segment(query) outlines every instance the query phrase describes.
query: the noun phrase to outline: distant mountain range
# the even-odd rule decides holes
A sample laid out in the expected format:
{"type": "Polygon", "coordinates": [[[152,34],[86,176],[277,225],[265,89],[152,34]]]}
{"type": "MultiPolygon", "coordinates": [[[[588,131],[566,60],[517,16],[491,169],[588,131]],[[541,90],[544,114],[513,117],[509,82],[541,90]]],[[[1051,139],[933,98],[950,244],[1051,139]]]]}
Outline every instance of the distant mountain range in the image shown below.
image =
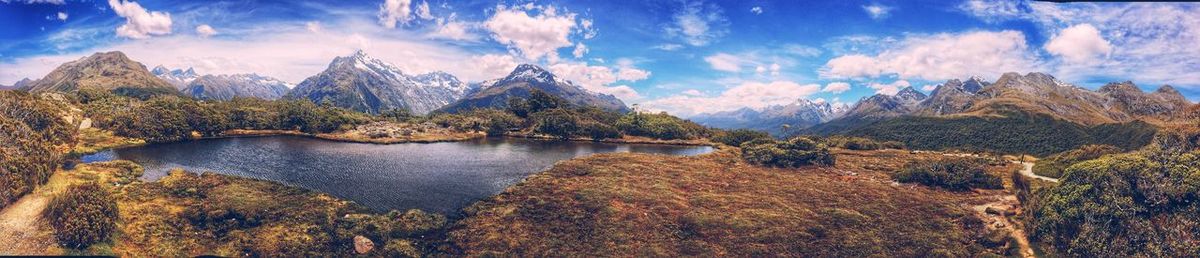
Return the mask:
{"type": "Polygon", "coordinates": [[[629,108],[615,96],[591,92],[569,81],[565,80],[538,66],[530,64],[523,64],[517,66],[511,73],[503,78],[490,80],[478,84],[474,90],[464,97],[457,101],[440,109],[440,110],[453,113],[478,108],[507,108],[508,99],[515,97],[524,98],[530,96],[530,92],[535,89],[563,99],[571,104],[581,106],[592,106],[607,110],[619,112],[628,112],[629,108]]]}
{"type": "Polygon", "coordinates": [[[152,68],[151,73],[163,80],[176,87],[177,89],[182,90],[187,87],[189,83],[200,76],[190,67],[186,70],[178,69],[169,69],[161,65],[152,68]]]}
{"type": "Polygon", "coordinates": [[[362,51],[357,51],[353,55],[335,58],[324,71],[303,81],[284,97],[294,99],[307,99],[319,103],[329,101],[334,105],[368,113],[378,113],[392,109],[406,109],[416,114],[424,114],[446,105],[460,98],[467,93],[470,87],[452,75],[442,72],[436,72],[414,76],[406,74],[396,67],[377,59],[372,58],[362,51]]]}
{"type": "Polygon", "coordinates": [[[751,129],[769,132],[774,135],[786,135],[792,131],[807,128],[822,123],[827,122],[844,114],[849,108],[844,105],[834,105],[824,101],[816,102],[805,99],[800,99],[795,102],[787,105],[780,105],[767,107],[761,110],[746,108],[731,111],[703,114],[694,117],[690,119],[703,125],[726,129],[751,129]]]}
{"type": "Polygon", "coordinates": [[[262,76],[255,74],[234,74],[232,75],[206,75],[200,76],[190,81],[182,93],[197,99],[208,100],[230,100],[236,97],[251,97],[269,100],[274,100],[283,97],[292,85],[274,78],[262,76]]]}

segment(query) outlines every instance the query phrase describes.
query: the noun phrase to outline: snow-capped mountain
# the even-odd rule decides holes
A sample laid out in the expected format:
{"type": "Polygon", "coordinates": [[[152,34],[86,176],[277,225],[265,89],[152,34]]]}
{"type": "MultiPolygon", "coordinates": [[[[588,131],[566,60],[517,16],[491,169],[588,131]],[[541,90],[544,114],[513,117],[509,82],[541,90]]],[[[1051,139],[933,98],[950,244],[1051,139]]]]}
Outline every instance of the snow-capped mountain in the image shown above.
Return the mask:
{"type": "Polygon", "coordinates": [[[829,121],[843,114],[849,108],[844,103],[833,104],[826,101],[813,101],[805,99],[800,99],[795,102],[787,105],[780,105],[767,107],[761,110],[756,110],[748,108],[743,108],[738,110],[698,115],[690,119],[701,124],[714,127],[728,129],[750,129],[766,131],[775,135],[783,135],[787,134],[786,130],[798,130],[829,121]]]}
{"type": "Polygon", "coordinates": [[[197,99],[210,100],[229,100],[235,97],[251,97],[270,100],[281,98],[293,85],[274,78],[252,74],[234,74],[232,75],[204,75],[192,80],[182,92],[187,95],[197,99]]]}
{"type": "Polygon", "coordinates": [[[537,65],[527,64],[520,64],[511,73],[502,78],[485,81],[476,85],[476,89],[458,101],[441,109],[448,112],[454,112],[479,108],[506,108],[508,99],[515,97],[524,98],[530,96],[531,90],[538,90],[563,99],[572,105],[583,106],[592,106],[611,111],[624,112],[630,111],[622,101],[611,95],[595,93],[559,77],[537,65]]]}
{"type": "Polygon", "coordinates": [[[377,113],[392,109],[406,109],[416,114],[424,114],[448,104],[460,98],[468,92],[469,86],[452,75],[442,72],[435,72],[418,75],[407,75],[395,66],[369,56],[359,49],[353,55],[335,58],[325,71],[306,79],[284,97],[296,99],[304,98],[319,103],[327,100],[338,106],[370,113],[377,113]]]}
{"type": "Polygon", "coordinates": [[[163,80],[176,87],[177,89],[182,90],[187,87],[189,83],[200,76],[190,67],[186,70],[178,69],[170,69],[160,65],[152,69],[151,73],[163,80]]]}

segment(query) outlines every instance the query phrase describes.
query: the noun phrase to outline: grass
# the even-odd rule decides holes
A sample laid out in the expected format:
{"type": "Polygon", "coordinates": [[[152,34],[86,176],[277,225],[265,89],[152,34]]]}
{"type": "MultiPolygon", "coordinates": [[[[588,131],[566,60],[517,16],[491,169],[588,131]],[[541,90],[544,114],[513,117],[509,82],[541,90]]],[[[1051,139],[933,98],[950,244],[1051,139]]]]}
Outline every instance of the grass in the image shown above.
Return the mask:
{"type": "Polygon", "coordinates": [[[775,169],[748,165],[738,157],[736,147],[697,157],[678,157],[638,154],[603,154],[561,162],[550,170],[537,174],[499,194],[465,209],[467,215],[448,234],[460,255],[483,256],[498,254],[520,256],[591,255],[618,256],[892,256],[969,256],[1003,251],[986,249],[977,243],[985,234],[982,224],[965,205],[982,203],[1002,190],[955,193],[917,186],[892,184],[887,173],[898,170],[905,160],[933,157],[898,151],[857,152],[841,150],[837,166],[832,168],[775,169]]]}
{"type": "Polygon", "coordinates": [[[137,146],[146,144],[145,140],[123,137],[114,135],[112,131],[103,130],[95,128],[80,129],[77,138],[79,142],[72,150],[75,154],[83,155],[100,152],[104,150],[124,147],[137,146]]]}

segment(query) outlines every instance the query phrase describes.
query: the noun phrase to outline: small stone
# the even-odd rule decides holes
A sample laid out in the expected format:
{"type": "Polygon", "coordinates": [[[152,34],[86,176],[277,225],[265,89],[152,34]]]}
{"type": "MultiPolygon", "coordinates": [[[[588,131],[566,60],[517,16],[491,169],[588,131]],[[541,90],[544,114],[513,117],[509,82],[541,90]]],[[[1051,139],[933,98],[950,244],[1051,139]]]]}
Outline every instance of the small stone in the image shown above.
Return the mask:
{"type": "Polygon", "coordinates": [[[356,253],[361,254],[365,254],[371,251],[374,247],[374,243],[369,239],[360,235],[354,236],[354,244],[356,253]]]}

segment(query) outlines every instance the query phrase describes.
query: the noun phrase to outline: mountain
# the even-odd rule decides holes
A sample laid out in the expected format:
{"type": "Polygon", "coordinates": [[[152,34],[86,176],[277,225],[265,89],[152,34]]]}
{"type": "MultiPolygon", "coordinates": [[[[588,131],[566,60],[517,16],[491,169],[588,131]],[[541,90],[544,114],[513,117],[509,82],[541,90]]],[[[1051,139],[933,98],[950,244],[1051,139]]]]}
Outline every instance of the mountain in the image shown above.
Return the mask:
{"type": "Polygon", "coordinates": [[[360,50],[349,56],[335,58],[324,71],[303,81],[290,92],[284,98],[297,99],[307,99],[319,103],[328,101],[337,106],[370,113],[376,113],[392,109],[406,109],[416,114],[424,114],[457,100],[468,92],[469,87],[451,75],[441,72],[412,76],[403,73],[398,67],[373,58],[360,50]]]}
{"type": "Polygon", "coordinates": [[[160,65],[151,70],[152,74],[176,87],[177,89],[182,90],[187,87],[189,83],[199,77],[197,73],[190,67],[186,70],[176,69],[172,70],[160,65]]]}
{"type": "Polygon", "coordinates": [[[726,129],[749,129],[765,131],[775,135],[786,135],[787,131],[801,129],[832,120],[843,113],[847,108],[843,105],[833,105],[825,101],[816,102],[805,99],[801,99],[794,103],[767,107],[760,111],[748,108],[744,108],[737,110],[705,114],[701,114],[691,118],[695,122],[708,126],[726,129]],[[785,124],[789,129],[783,129],[785,124]]]}
{"type": "Polygon", "coordinates": [[[455,112],[478,108],[506,108],[508,99],[515,97],[522,98],[530,97],[530,91],[535,89],[563,99],[574,105],[583,106],[592,106],[607,110],[619,112],[628,112],[629,108],[620,100],[611,95],[594,93],[561,78],[538,66],[529,64],[523,64],[517,66],[510,74],[503,78],[491,80],[477,84],[477,89],[456,102],[440,109],[447,112],[455,112]]]}
{"type": "Polygon", "coordinates": [[[96,53],[90,56],[74,61],[64,63],[41,79],[33,82],[25,87],[34,92],[51,91],[74,91],[84,88],[94,88],[108,90],[149,92],[158,93],[173,93],[177,91],[174,87],[150,73],[144,65],[129,59],[123,52],[113,51],[115,52],[96,53]]]}
{"type": "Polygon", "coordinates": [[[29,85],[29,84],[33,82],[34,81],[28,78],[23,78],[22,80],[18,81],[12,85],[8,86],[0,85],[0,90],[11,90],[22,89],[29,85]]]}
{"type": "Polygon", "coordinates": [[[1135,117],[1121,111],[1112,108],[1107,104],[1109,96],[1101,92],[1093,91],[1061,81],[1047,74],[1041,73],[1029,73],[1023,76],[1019,74],[1010,72],[1003,75],[991,85],[980,90],[978,99],[973,103],[971,108],[961,113],[980,115],[987,115],[991,113],[998,107],[1014,107],[1030,112],[1046,114],[1075,123],[1091,125],[1132,121],[1135,117]]]}
{"type": "Polygon", "coordinates": [[[1099,92],[1108,96],[1107,106],[1116,107],[1132,116],[1169,117],[1177,114],[1192,105],[1182,94],[1169,85],[1164,85],[1154,92],[1150,93],[1144,92],[1130,81],[1116,82],[1107,84],[1099,89],[1099,92]]]}
{"type": "Polygon", "coordinates": [[[961,81],[957,79],[953,79],[937,86],[927,99],[919,105],[918,112],[923,115],[942,115],[960,113],[968,109],[976,98],[978,92],[991,84],[977,77],[971,77],[965,81],[961,81]]]}
{"type": "Polygon", "coordinates": [[[895,117],[912,113],[928,96],[916,90],[911,86],[903,89],[895,95],[878,94],[862,99],[857,103],[846,113],[845,117],[856,118],[880,118],[895,117]]]}
{"type": "Polygon", "coordinates": [[[232,75],[203,75],[190,81],[187,86],[182,92],[187,95],[197,99],[208,100],[229,100],[235,97],[251,97],[269,100],[280,99],[289,89],[289,84],[271,77],[260,76],[256,74],[236,74],[232,75]]]}

